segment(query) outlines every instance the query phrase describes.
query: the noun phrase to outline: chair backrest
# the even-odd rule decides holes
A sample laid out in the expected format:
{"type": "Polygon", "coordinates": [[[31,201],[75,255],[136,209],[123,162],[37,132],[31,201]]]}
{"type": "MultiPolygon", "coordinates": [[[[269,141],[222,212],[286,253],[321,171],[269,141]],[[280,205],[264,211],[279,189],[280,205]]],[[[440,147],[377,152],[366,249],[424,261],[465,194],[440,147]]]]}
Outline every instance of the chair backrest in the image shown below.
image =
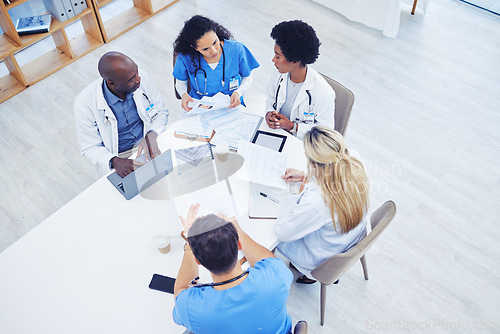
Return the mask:
{"type": "MultiPolygon", "coordinates": [[[[182,98],[177,91],[175,86],[176,84],[176,79],[174,76],[174,89],[175,95],[177,99],[182,99],[182,98]]],[[[177,53],[174,52],[173,55],[173,67],[175,67],[175,65],[177,57],[177,53]]],[[[190,80],[188,77],[187,84],[187,91],[189,94],[190,90],[190,80]]]]}
{"type": "Polygon", "coordinates": [[[364,255],[392,220],[396,213],[396,207],[394,201],[387,201],[372,214],[370,221],[373,230],[362,240],[360,242],[345,253],[337,254],[329,258],[322,263],[311,272],[313,277],[322,283],[327,285],[331,284],[337,280],[355,263],[364,255]]]}
{"type": "Polygon", "coordinates": [[[305,321],[299,321],[294,328],[293,334],[307,334],[308,330],[307,322],[305,321]]]}
{"type": "Polygon", "coordinates": [[[338,82],[323,74],[321,74],[327,82],[333,89],[335,92],[335,130],[345,136],[345,133],[348,123],[355,97],[354,96],[353,92],[348,89],[338,82]]]}

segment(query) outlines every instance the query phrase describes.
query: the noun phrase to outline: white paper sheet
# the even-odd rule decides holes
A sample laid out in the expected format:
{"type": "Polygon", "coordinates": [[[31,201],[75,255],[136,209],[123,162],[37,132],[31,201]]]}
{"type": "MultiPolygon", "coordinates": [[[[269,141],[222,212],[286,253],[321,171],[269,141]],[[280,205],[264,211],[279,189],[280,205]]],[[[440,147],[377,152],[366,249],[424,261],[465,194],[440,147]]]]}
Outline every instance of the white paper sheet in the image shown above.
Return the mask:
{"type": "Polygon", "coordinates": [[[260,116],[243,112],[241,121],[235,124],[233,128],[227,128],[216,130],[216,134],[214,136],[211,141],[212,144],[217,146],[220,143],[227,143],[230,148],[234,150],[238,150],[238,144],[240,140],[250,142],[259,126],[262,119],[260,116]]]}
{"type": "Polygon", "coordinates": [[[181,117],[181,119],[177,121],[174,125],[175,132],[178,134],[189,135],[195,135],[201,138],[208,138],[212,135],[213,129],[208,122],[207,123],[200,114],[192,115],[191,116],[189,112],[181,117]]]}
{"type": "Polygon", "coordinates": [[[185,217],[191,205],[197,203],[201,204],[198,210],[197,216],[203,216],[211,213],[216,214],[220,212],[229,217],[235,216],[235,211],[225,180],[207,187],[185,195],[177,197],[174,200],[178,215],[185,217]]]}
{"type": "Polygon", "coordinates": [[[258,183],[281,189],[286,189],[286,182],[280,177],[286,173],[287,158],[284,154],[255,144],[240,140],[238,146],[238,154],[244,158],[244,163],[242,168],[236,173],[237,177],[247,180],[251,182],[258,183]]]}

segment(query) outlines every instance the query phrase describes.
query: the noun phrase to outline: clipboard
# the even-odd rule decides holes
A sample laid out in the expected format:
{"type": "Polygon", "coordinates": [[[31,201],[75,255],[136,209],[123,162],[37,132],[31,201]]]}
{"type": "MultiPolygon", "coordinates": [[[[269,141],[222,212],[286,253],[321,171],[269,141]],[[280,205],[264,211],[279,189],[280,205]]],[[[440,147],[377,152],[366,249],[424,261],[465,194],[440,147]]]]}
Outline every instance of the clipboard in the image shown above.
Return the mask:
{"type": "Polygon", "coordinates": [[[285,190],[256,183],[250,183],[250,191],[249,218],[261,218],[274,219],[278,218],[284,198],[287,193],[285,190]]]}
{"type": "Polygon", "coordinates": [[[208,137],[196,134],[192,134],[174,131],[174,137],[178,138],[185,139],[192,141],[208,142],[212,139],[215,134],[215,130],[213,130],[211,135],[208,137]]]}

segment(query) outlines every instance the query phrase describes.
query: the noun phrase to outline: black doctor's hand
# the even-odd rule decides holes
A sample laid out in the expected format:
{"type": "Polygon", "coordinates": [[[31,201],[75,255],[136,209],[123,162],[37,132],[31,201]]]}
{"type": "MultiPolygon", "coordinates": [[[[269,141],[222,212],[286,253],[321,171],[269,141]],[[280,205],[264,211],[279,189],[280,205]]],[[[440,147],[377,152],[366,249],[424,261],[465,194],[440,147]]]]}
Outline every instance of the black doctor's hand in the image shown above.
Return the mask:
{"type": "Polygon", "coordinates": [[[124,177],[128,175],[134,171],[134,170],[143,165],[143,163],[137,162],[131,159],[120,158],[115,156],[112,160],[113,167],[119,176],[124,177]]]}
{"type": "Polygon", "coordinates": [[[268,112],[267,112],[265,117],[267,125],[271,128],[276,128],[277,124],[277,120],[276,115],[279,114],[275,111],[270,111],[268,112]]]}
{"type": "Polygon", "coordinates": [[[157,140],[158,136],[155,131],[149,131],[146,135],[141,141],[138,146],[138,150],[136,158],[138,157],[144,152],[146,157],[146,161],[150,161],[150,160],[155,158],[161,154],[161,152],[158,146],[157,140]]]}
{"type": "Polygon", "coordinates": [[[293,129],[294,125],[294,123],[287,118],[287,117],[282,114],[281,114],[276,111],[271,111],[266,114],[266,121],[269,127],[275,129],[282,129],[289,130],[293,129]]]}

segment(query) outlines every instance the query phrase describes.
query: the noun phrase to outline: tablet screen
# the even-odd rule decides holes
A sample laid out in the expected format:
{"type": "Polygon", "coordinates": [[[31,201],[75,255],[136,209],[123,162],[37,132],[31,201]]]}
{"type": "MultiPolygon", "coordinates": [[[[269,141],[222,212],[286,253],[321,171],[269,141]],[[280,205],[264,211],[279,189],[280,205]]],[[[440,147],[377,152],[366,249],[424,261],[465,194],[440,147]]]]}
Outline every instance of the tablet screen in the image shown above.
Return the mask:
{"type": "Polygon", "coordinates": [[[268,132],[258,130],[253,138],[252,142],[258,145],[263,146],[276,151],[281,152],[284,146],[286,140],[286,136],[268,132]]]}

